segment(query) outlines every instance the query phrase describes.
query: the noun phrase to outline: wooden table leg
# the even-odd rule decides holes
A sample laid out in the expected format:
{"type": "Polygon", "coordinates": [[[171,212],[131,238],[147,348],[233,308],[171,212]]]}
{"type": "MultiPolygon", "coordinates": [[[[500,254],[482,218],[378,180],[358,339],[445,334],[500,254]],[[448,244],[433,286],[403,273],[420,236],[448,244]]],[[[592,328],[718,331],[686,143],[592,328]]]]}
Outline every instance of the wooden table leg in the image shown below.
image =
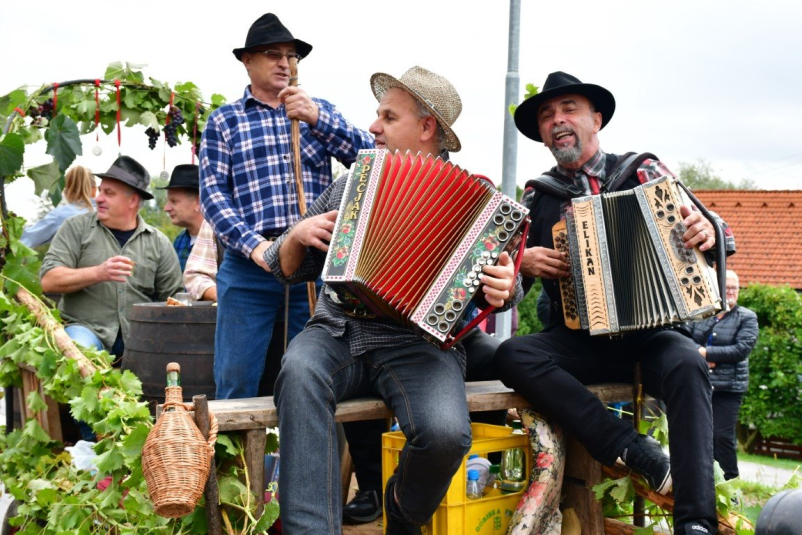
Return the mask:
{"type": "Polygon", "coordinates": [[[264,480],[264,459],[266,443],[266,430],[264,429],[242,431],[243,446],[245,451],[245,462],[249,477],[250,489],[256,497],[254,518],[260,518],[264,510],[264,493],[265,489],[264,480]]]}
{"type": "MultiPolygon", "coordinates": [[[[204,491],[205,496],[207,525],[208,533],[212,535],[222,535],[223,533],[219,508],[219,491],[216,473],[216,465],[214,457],[211,460],[211,467],[204,491]]],[[[210,428],[210,419],[207,399],[205,395],[195,395],[193,399],[196,423],[204,439],[208,440],[210,428]]]]}

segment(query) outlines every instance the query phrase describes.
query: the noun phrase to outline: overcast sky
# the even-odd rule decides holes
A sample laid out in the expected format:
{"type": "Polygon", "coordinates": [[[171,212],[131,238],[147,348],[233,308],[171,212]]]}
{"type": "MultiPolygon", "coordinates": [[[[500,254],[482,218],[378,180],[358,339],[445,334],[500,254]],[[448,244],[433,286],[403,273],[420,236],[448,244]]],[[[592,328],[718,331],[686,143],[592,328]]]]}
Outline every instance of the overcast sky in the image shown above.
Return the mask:
{"type": "MultiPolygon", "coordinates": [[[[121,61],[144,65],[144,75],[171,84],[193,81],[208,99],[215,92],[231,100],[239,98],[248,82],[244,68],[230,51],[243,45],[250,24],[265,12],[274,11],[295,36],[312,44],[315,50],[298,66],[301,85],[311,94],[332,101],[355,125],[367,129],[374,118],[377,103],[370,90],[369,77],[377,71],[399,76],[416,63],[450,79],[463,99],[463,111],[453,128],[462,141],[462,151],[452,156],[459,165],[501,183],[509,13],[508,1],[466,1],[408,0],[402,2],[297,0],[290,2],[228,0],[211,4],[184,0],[120,2],[114,0],[73,3],[46,0],[0,17],[1,58],[0,96],[20,86],[34,87],[73,79],[102,77],[109,62],[121,61]]],[[[680,162],[707,161],[718,175],[734,182],[748,177],[765,189],[802,189],[802,100],[799,96],[802,85],[802,3],[782,0],[713,2],[703,0],[662,2],[622,0],[555,2],[521,0],[520,99],[526,82],[541,86],[549,73],[558,69],[607,88],[616,96],[617,110],[611,122],[599,136],[605,152],[652,151],[675,170],[680,162]]],[[[188,145],[164,151],[162,142],[150,152],[144,130],[123,128],[121,152],[138,158],[154,175],[191,160],[188,145]]],[[[544,146],[518,135],[517,182],[522,184],[554,164],[544,146]]],[[[117,155],[116,136],[108,136],[100,156],[93,156],[94,137],[84,138],[84,155],[77,161],[97,172],[107,169],[117,155]]],[[[48,162],[42,147],[26,149],[26,167],[48,162]]],[[[24,183],[12,185],[21,198],[24,183]]]]}

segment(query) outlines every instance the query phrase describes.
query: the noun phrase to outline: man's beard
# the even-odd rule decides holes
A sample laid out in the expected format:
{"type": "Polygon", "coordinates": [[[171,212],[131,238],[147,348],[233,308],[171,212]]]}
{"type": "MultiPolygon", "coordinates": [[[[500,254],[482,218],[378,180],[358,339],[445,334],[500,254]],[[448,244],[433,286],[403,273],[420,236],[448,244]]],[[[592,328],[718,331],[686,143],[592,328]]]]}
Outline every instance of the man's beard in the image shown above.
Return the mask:
{"type": "Polygon", "coordinates": [[[564,165],[576,163],[580,159],[582,152],[582,145],[580,139],[576,137],[576,141],[574,146],[563,148],[559,148],[554,146],[550,149],[558,163],[564,165]]]}
{"type": "Polygon", "coordinates": [[[567,125],[560,125],[553,128],[551,133],[553,137],[563,133],[569,133],[574,135],[575,140],[575,144],[573,147],[565,148],[558,148],[553,145],[550,149],[558,163],[564,165],[576,163],[579,159],[582,153],[582,143],[571,126],[567,125]]]}

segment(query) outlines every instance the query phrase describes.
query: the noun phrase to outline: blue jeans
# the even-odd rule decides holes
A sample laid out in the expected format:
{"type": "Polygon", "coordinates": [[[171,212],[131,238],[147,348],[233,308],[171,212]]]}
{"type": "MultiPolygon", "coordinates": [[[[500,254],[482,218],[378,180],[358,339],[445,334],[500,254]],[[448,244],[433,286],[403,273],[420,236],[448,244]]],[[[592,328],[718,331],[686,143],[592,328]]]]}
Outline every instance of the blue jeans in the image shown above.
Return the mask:
{"type": "Polygon", "coordinates": [[[334,415],[338,401],[370,395],[380,396],[395,414],[407,440],[399,459],[396,489],[401,510],[408,520],[418,524],[426,523],[435,512],[471,443],[471,435],[461,362],[454,351],[443,352],[426,341],[374,350],[358,356],[351,355],[347,337],[334,338],[323,327],[313,326],[306,329],[294,339],[284,357],[275,392],[281,435],[282,470],[280,491],[282,527],[286,535],[340,533],[342,509],[339,460],[334,415]]]}
{"type": "MultiPolygon", "coordinates": [[[[265,368],[265,356],[271,339],[276,318],[284,303],[284,286],[271,274],[265,271],[251,260],[232,253],[227,252],[217,274],[218,309],[215,339],[214,376],[216,386],[216,399],[226,399],[254,397],[258,395],[259,383],[265,368]]],[[[290,340],[301,331],[310,317],[306,283],[290,286],[290,298],[288,334],[290,340]]]]}

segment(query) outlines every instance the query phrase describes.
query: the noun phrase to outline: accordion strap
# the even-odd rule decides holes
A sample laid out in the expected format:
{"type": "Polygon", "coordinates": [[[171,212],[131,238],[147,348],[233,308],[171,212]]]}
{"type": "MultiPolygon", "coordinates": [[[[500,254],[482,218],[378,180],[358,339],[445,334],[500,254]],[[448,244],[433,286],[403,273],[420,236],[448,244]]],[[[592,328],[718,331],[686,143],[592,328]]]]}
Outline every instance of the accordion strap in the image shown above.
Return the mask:
{"type": "MultiPolygon", "coordinates": [[[[484,320],[496,307],[490,305],[480,311],[471,321],[443,346],[444,351],[449,349],[472,329],[484,320]]],[[[514,278],[518,275],[520,266],[522,262],[526,245],[526,237],[528,234],[530,222],[528,217],[522,232],[522,238],[520,242],[514,262],[514,278]]]]}

